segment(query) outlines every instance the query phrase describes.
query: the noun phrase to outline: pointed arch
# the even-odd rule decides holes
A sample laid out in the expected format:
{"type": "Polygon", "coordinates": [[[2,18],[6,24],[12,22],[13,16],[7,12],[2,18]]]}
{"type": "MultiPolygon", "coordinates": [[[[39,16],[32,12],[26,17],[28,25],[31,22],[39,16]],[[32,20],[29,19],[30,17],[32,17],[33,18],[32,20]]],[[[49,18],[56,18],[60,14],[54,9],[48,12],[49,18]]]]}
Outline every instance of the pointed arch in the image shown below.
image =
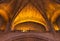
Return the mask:
{"type": "Polygon", "coordinates": [[[29,21],[36,22],[41,24],[45,26],[48,31],[46,21],[45,20],[39,11],[30,3],[28,4],[27,5],[27,6],[23,8],[21,12],[19,12],[19,13],[15,19],[12,24],[12,31],[14,28],[16,24],[17,26],[17,24],[29,21]]]}

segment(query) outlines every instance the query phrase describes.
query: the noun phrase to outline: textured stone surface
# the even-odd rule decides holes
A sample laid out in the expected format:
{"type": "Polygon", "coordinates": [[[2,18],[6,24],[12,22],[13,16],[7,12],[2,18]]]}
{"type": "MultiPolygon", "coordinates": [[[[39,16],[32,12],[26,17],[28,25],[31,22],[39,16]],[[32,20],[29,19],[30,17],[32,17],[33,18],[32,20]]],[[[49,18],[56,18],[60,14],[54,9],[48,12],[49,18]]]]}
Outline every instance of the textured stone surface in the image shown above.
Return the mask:
{"type": "MultiPolygon", "coordinates": [[[[59,16],[60,16],[60,0],[0,0],[0,26],[1,28],[0,28],[1,31],[0,31],[0,41],[60,41],[60,31],[59,30],[60,30],[60,21],[59,20],[60,20],[60,17],[59,16]],[[20,31],[18,31],[14,27],[15,31],[11,30],[12,27],[15,23],[13,24],[14,21],[15,21],[16,18],[18,15],[20,15],[21,10],[23,14],[23,10],[27,5],[28,4],[28,7],[27,8],[28,8],[27,10],[28,10],[29,12],[26,12],[27,13],[27,15],[34,11],[35,12],[30,15],[30,16],[27,17],[31,17],[31,16],[33,17],[33,16],[36,17],[37,16],[37,13],[36,12],[38,12],[39,11],[40,13],[39,13],[39,16],[40,14],[42,15],[40,17],[37,17],[40,18],[42,16],[44,20],[44,21],[42,21],[43,23],[47,23],[45,25],[47,24],[47,26],[46,27],[48,30],[46,32],[32,32],[32,31],[31,32],[21,32],[22,30],[21,30],[18,28],[20,31]],[[28,7],[32,7],[32,8],[29,9],[28,7]],[[34,11],[35,10],[37,9],[37,11],[34,11]],[[35,16],[34,16],[34,13],[35,13],[35,16]],[[29,4],[31,4],[30,6],[29,4]],[[35,7],[36,9],[34,9],[35,7]],[[3,22],[3,21],[5,21],[3,22]],[[2,25],[2,24],[4,24],[2,25]],[[33,7],[32,6],[33,6],[33,7]],[[29,11],[30,10],[30,11],[29,11]],[[32,10],[32,11],[31,10],[32,10]],[[31,11],[31,12],[30,11],[31,11]]],[[[21,18],[18,18],[19,20],[20,21],[21,18]]],[[[26,9],[24,10],[24,14],[26,9]]],[[[17,24],[18,26],[15,26],[18,27],[19,25],[17,24]]],[[[28,22],[28,25],[30,26],[28,22]]],[[[23,25],[23,27],[26,27],[23,25]]],[[[35,25],[36,27],[39,27],[35,25]]],[[[26,14],[24,16],[26,16],[26,14]]],[[[23,17],[23,15],[21,17],[23,17]]],[[[33,23],[34,25],[35,23],[33,23]]],[[[41,25],[43,25],[42,23],[41,25]]],[[[33,18],[36,19],[36,18],[33,18]]],[[[39,19],[42,20],[42,19],[39,19]]],[[[41,26],[44,27],[44,26],[41,26]]],[[[31,20],[33,20],[31,19],[31,20]]],[[[24,30],[24,28],[23,29],[24,30]]],[[[18,20],[17,21],[18,21],[18,20]]],[[[26,22],[27,22],[27,21],[26,22]]],[[[33,21],[34,22],[34,21],[33,21]]],[[[40,21],[41,22],[41,21],[40,21]]],[[[20,23],[20,22],[19,22],[20,23]]],[[[31,24],[32,25],[32,24],[31,24]]],[[[26,25],[27,26],[27,25],[26,25]]],[[[34,27],[34,26],[33,26],[34,27]]]]}

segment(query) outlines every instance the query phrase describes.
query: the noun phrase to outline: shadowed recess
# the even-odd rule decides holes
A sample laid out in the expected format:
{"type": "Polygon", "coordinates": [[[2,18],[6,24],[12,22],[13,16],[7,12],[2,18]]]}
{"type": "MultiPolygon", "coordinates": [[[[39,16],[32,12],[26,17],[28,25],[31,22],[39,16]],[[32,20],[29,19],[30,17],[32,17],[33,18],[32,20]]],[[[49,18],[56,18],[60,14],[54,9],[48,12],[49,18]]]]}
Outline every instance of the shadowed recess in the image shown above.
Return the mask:
{"type": "Polygon", "coordinates": [[[18,24],[14,27],[14,31],[15,30],[23,32],[46,32],[47,31],[45,27],[44,26],[40,24],[35,22],[29,22],[31,21],[27,22],[26,22],[18,24]]]}

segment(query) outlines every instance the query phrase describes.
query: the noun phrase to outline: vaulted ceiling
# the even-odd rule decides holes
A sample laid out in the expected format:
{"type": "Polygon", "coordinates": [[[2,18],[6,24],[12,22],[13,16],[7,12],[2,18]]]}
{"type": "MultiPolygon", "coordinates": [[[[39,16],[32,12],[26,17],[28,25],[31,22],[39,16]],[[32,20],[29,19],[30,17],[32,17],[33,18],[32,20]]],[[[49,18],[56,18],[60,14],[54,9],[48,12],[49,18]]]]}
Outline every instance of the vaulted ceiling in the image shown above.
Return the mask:
{"type": "MultiPolygon", "coordinates": [[[[5,18],[5,20],[7,21],[7,24],[9,22],[10,23],[11,22],[12,23],[19,14],[19,12],[21,12],[24,9],[24,7],[26,7],[27,5],[28,4],[31,3],[40,12],[41,16],[43,16],[44,19],[45,19],[46,22],[47,22],[47,24],[51,27],[51,22],[53,25],[58,25],[56,24],[57,22],[55,21],[58,17],[60,15],[60,4],[59,4],[59,0],[58,1],[55,0],[55,1],[54,0],[46,0],[46,1],[45,0],[10,0],[8,1],[6,0],[6,1],[3,0],[3,1],[0,1],[0,15],[5,18]],[[9,20],[9,21],[8,20],[9,20]]],[[[56,27],[58,27],[56,26],[56,27]]],[[[59,24],[59,23],[58,23],[59,24]]],[[[55,26],[54,26],[55,27],[55,26]]]]}

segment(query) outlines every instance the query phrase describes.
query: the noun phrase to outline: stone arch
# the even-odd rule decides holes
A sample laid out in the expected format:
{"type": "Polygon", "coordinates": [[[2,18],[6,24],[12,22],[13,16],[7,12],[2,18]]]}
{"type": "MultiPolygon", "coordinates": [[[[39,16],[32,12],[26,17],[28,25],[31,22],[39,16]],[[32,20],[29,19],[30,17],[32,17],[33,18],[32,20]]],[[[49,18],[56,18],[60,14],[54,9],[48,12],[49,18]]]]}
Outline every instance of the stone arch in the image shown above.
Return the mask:
{"type": "Polygon", "coordinates": [[[30,3],[28,4],[27,5],[27,6],[22,9],[20,13],[19,11],[19,13],[15,19],[12,24],[12,29],[13,29],[15,25],[20,23],[30,21],[39,23],[45,26],[48,31],[46,21],[45,20],[39,11],[30,3]]]}

